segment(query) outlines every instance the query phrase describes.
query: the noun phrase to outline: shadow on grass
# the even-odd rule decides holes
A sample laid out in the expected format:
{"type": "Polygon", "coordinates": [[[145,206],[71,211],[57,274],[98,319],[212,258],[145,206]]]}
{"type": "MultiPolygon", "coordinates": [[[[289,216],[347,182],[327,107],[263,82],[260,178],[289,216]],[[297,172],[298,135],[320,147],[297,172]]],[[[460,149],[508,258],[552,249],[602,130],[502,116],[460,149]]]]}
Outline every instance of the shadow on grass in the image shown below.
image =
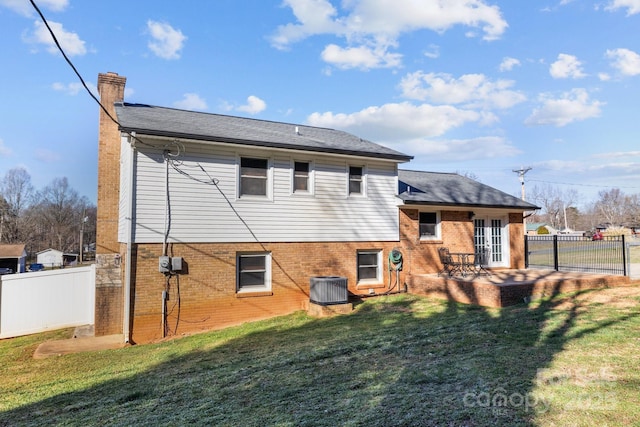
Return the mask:
{"type": "Polygon", "coordinates": [[[221,341],[216,333],[192,336],[158,345],[142,345],[110,353],[109,361],[117,364],[120,356],[134,350],[143,358],[161,352],[165,359],[152,368],[125,378],[108,380],[92,387],[56,396],[0,414],[0,425],[137,425],[308,426],[419,426],[536,425],[536,416],[550,409],[549,403],[534,394],[536,383],[557,354],[572,340],[625,320],[625,316],[588,323],[586,328],[575,326],[584,311],[578,293],[569,298],[553,298],[527,306],[493,309],[430,300],[405,294],[366,300],[352,314],[328,319],[312,319],[301,313],[265,322],[258,331],[221,341]]]}

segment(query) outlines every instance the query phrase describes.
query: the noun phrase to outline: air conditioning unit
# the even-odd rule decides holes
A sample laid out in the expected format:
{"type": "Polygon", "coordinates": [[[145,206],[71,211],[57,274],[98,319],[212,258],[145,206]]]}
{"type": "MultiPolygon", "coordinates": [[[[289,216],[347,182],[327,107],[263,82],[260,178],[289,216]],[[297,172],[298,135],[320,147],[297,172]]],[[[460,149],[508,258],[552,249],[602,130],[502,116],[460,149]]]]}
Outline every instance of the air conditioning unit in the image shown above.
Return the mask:
{"type": "Polygon", "coordinates": [[[310,278],[310,301],[315,304],[322,305],[348,304],[348,295],[347,278],[338,276],[319,276],[310,278]]]}

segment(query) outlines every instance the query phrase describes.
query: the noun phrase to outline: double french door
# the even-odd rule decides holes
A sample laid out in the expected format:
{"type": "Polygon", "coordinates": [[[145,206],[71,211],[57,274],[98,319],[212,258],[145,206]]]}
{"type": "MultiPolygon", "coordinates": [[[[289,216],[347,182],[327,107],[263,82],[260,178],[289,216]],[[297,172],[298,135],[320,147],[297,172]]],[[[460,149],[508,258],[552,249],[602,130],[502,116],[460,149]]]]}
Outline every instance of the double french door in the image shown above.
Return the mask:
{"type": "Polygon", "coordinates": [[[506,220],[500,218],[484,217],[474,218],[474,248],[476,253],[484,252],[486,255],[485,262],[490,267],[508,267],[508,261],[509,257],[508,250],[508,237],[506,231],[506,220]]]}

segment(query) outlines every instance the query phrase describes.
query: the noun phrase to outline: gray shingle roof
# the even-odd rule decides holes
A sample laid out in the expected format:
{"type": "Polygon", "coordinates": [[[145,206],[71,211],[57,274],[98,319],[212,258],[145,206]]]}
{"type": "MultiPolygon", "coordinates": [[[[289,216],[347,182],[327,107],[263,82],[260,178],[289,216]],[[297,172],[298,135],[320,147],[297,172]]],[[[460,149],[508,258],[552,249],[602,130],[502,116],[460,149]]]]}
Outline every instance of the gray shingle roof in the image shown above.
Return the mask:
{"type": "Polygon", "coordinates": [[[199,140],[204,142],[211,141],[257,146],[344,154],[388,159],[404,162],[409,161],[413,157],[363,139],[343,131],[309,126],[190,111],[140,104],[116,103],[115,108],[120,130],[127,132],[135,132],[140,135],[161,136],[199,140]]]}
{"type": "Polygon", "coordinates": [[[398,174],[399,182],[399,197],[407,204],[451,205],[476,207],[510,208],[526,210],[535,210],[539,207],[484,184],[454,173],[423,172],[419,171],[399,170],[398,174]]]}

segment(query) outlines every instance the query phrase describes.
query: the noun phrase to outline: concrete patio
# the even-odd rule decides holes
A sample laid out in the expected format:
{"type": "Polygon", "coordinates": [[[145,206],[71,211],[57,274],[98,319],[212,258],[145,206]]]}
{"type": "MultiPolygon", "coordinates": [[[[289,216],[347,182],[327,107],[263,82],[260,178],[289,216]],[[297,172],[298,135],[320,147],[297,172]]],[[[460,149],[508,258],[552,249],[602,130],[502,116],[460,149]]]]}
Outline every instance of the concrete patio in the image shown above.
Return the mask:
{"type": "Polygon", "coordinates": [[[527,302],[532,299],[555,295],[561,293],[628,285],[632,282],[630,277],[572,272],[561,272],[550,270],[523,269],[525,270],[499,270],[491,271],[489,276],[485,275],[476,277],[471,275],[465,277],[458,275],[450,277],[435,274],[423,275],[409,275],[406,279],[407,289],[409,293],[445,299],[452,301],[489,307],[502,307],[527,302]]]}

